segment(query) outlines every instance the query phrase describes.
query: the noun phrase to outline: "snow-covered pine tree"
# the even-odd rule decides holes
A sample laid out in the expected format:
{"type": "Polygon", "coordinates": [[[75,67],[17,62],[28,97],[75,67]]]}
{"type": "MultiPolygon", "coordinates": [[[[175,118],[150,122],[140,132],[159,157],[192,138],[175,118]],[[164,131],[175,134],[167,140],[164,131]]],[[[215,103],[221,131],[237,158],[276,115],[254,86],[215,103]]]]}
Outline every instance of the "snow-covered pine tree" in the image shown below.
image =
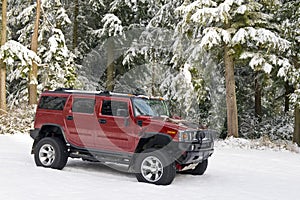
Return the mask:
{"type": "MultiPolygon", "coordinates": [[[[203,77],[201,75],[201,69],[197,69],[197,64],[193,63],[191,58],[187,63],[187,57],[190,57],[190,53],[185,52],[185,55],[177,49],[181,41],[187,49],[190,43],[185,43],[186,41],[181,36],[174,34],[179,17],[175,13],[175,9],[182,4],[183,0],[174,0],[170,1],[147,1],[147,7],[149,11],[148,24],[140,25],[135,24],[135,27],[140,27],[137,32],[141,34],[133,34],[132,43],[126,52],[122,64],[128,66],[129,71],[125,73],[119,81],[117,79],[116,90],[129,90],[136,87],[142,88],[149,94],[154,95],[161,95],[170,100],[171,104],[172,110],[183,117],[187,117],[196,121],[202,113],[199,110],[199,103],[204,102],[207,97],[207,91],[204,87],[203,77]]],[[[126,31],[124,36],[128,38],[130,31],[126,31]]]]}
{"type": "MultiPolygon", "coordinates": [[[[123,60],[124,54],[130,47],[132,42],[139,37],[141,30],[145,28],[157,10],[156,6],[161,3],[153,0],[149,1],[125,1],[115,0],[113,1],[90,1],[93,6],[95,15],[86,18],[92,19],[94,18],[98,20],[88,20],[88,25],[90,29],[88,32],[89,40],[90,42],[86,42],[90,48],[91,54],[101,51],[101,49],[105,51],[104,55],[107,68],[104,73],[100,75],[99,89],[104,89],[106,85],[111,85],[109,89],[113,89],[112,79],[116,80],[117,77],[129,70],[129,64],[123,65],[123,60]],[[107,48],[115,46],[119,48],[107,48]],[[109,49],[111,53],[107,53],[109,49]]],[[[89,73],[89,68],[94,68],[90,71],[102,71],[104,70],[94,69],[95,65],[90,67],[83,67],[85,72],[89,73]]],[[[89,59],[85,60],[85,62],[92,63],[93,61],[89,59]]],[[[140,62],[142,59],[135,59],[136,62],[140,62]]],[[[130,66],[135,66],[134,64],[130,66]]]]}
{"type": "Polygon", "coordinates": [[[74,9],[67,9],[69,15],[73,21],[73,27],[72,36],[71,40],[73,44],[73,50],[76,57],[75,61],[77,66],[81,70],[78,70],[78,78],[82,84],[82,88],[91,90],[95,90],[98,84],[99,78],[103,74],[102,69],[102,65],[106,65],[102,61],[106,58],[103,56],[99,57],[99,53],[98,51],[99,47],[103,42],[103,38],[100,37],[101,29],[103,26],[103,19],[105,14],[109,12],[109,8],[111,1],[106,0],[102,1],[94,0],[89,0],[88,2],[81,0],[77,0],[73,2],[69,2],[69,7],[74,9]]]}
{"type": "Polygon", "coordinates": [[[205,51],[215,52],[224,55],[220,57],[220,62],[224,62],[225,68],[226,91],[227,113],[228,136],[238,136],[238,123],[236,97],[234,70],[234,66],[237,61],[243,59],[249,60],[249,66],[255,70],[262,70],[267,73],[270,73],[273,65],[282,64],[282,60],[278,55],[279,52],[283,52],[287,50],[289,46],[289,42],[281,38],[269,25],[272,15],[264,12],[263,5],[266,1],[242,0],[219,0],[215,1],[209,0],[205,1],[199,0],[194,1],[187,1],[176,10],[183,15],[183,21],[179,24],[182,33],[186,33],[196,41],[201,49],[205,51]]]}
{"type": "MultiPolygon", "coordinates": [[[[64,8],[65,5],[60,1],[43,0],[41,3],[42,15],[40,21],[38,40],[39,48],[38,46],[37,54],[41,59],[41,66],[38,71],[38,91],[40,92],[46,89],[52,89],[58,86],[70,87],[74,85],[76,78],[74,56],[69,50],[65,40],[64,32],[69,33],[68,29],[71,22],[64,8]],[[51,77],[55,79],[56,84],[49,87],[53,82],[54,80],[50,81],[51,77]],[[57,72],[62,73],[57,76],[57,72]]],[[[12,28],[11,35],[12,39],[19,41],[25,46],[30,47],[32,32],[34,28],[34,21],[36,4],[26,1],[21,0],[20,2],[14,1],[11,7],[13,8],[17,7],[17,9],[13,9],[9,11],[9,15],[12,16],[10,20],[10,24],[12,28]]],[[[25,81],[27,78],[22,76],[18,77],[13,76],[13,78],[8,77],[7,82],[9,86],[8,88],[14,88],[13,90],[9,90],[9,99],[16,99],[16,101],[12,101],[10,102],[20,103],[22,98],[23,101],[28,99],[28,93],[22,90],[28,87],[25,81]],[[11,82],[9,80],[17,80],[11,82]]],[[[29,66],[20,68],[20,65],[16,65],[9,71],[20,71],[28,73],[29,71],[29,66]]],[[[20,75],[21,73],[16,73],[20,75]]]]}
{"type": "Polygon", "coordinates": [[[291,43],[291,47],[288,55],[289,57],[289,64],[286,60],[285,64],[280,69],[278,73],[279,76],[284,78],[293,88],[294,92],[290,95],[290,99],[291,103],[295,106],[295,128],[293,137],[293,141],[300,145],[300,2],[297,0],[287,1],[283,0],[283,5],[278,14],[278,21],[281,22],[281,34],[285,36],[291,43]]]}
{"type": "Polygon", "coordinates": [[[26,47],[19,43],[13,40],[10,40],[1,47],[0,52],[0,58],[6,63],[7,67],[7,77],[6,81],[8,94],[9,94],[7,98],[10,106],[14,105],[18,105],[20,103],[28,102],[28,95],[27,84],[29,80],[28,75],[29,70],[30,66],[34,63],[40,64],[41,62],[40,58],[36,54],[36,53],[30,50],[26,47]],[[18,85],[17,89],[15,86],[18,85]]]}
{"type": "MultiPolygon", "coordinates": [[[[207,117],[209,107],[208,100],[208,89],[206,86],[204,79],[204,72],[202,66],[201,68],[200,56],[194,56],[191,52],[193,44],[184,35],[176,33],[176,28],[180,18],[175,12],[176,8],[180,6],[183,2],[183,0],[172,0],[164,2],[157,13],[152,19],[147,27],[146,32],[153,37],[153,42],[150,44],[158,44],[154,47],[160,56],[158,62],[163,63],[170,69],[166,71],[164,75],[165,77],[159,85],[159,94],[165,94],[166,98],[171,100],[174,108],[178,108],[176,112],[183,117],[192,119],[196,121],[200,119],[200,123],[207,123],[202,119],[207,117]],[[162,30],[160,31],[156,31],[156,37],[151,32],[155,33],[155,31],[150,30],[162,30]],[[154,41],[161,37],[160,43],[154,41]]],[[[151,58],[151,54],[147,57],[151,58]]]]}
{"type": "Polygon", "coordinates": [[[44,1],[43,8],[45,13],[44,14],[46,19],[43,25],[42,31],[43,35],[47,36],[47,42],[44,42],[44,45],[40,47],[39,55],[40,53],[44,65],[40,75],[41,89],[53,89],[61,87],[66,87],[70,88],[75,86],[79,84],[77,81],[75,60],[75,56],[69,49],[66,41],[64,32],[68,31],[71,21],[61,1],[44,1]]]}
{"type": "Polygon", "coordinates": [[[74,60],[74,54],[67,48],[65,40],[64,35],[60,29],[52,29],[52,34],[48,41],[47,46],[47,50],[42,54],[43,56],[42,58],[44,63],[42,72],[44,72],[40,74],[41,86],[40,84],[41,89],[47,89],[52,90],[58,88],[64,88],[62,87],[73,88],[76,84],[76,72],[74,60]]]}

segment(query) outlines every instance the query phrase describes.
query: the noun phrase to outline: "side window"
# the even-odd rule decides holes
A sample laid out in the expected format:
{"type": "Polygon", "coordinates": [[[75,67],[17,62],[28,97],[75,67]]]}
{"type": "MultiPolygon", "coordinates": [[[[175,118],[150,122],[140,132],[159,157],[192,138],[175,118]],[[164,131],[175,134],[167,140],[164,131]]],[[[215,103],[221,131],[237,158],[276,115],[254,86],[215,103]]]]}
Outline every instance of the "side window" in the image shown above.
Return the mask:
{"type": "Polygon", "coordinates": [[[53,110],[63,110],[64,107],[67,100],[67,98],[66,97],[62,97],[46,96],[42,96],[39,103],[38,108],[42,109],[53,110]]]}
{"type": "Polygon", "coordinates": [[[95,101],[95,99],[88,99],[80,98],[76,98],[73,100],[72,111],[73,112],[74,112],[90,114],[94,113],[95,101]]]}
{"type": "Polygon", "coordinates": [[[126,102],[116,101],[104,100],[102,104],[101,114],[104,115],[114,116],[127,117],[129,116],[128,107],[128,103],[126,102]]]}

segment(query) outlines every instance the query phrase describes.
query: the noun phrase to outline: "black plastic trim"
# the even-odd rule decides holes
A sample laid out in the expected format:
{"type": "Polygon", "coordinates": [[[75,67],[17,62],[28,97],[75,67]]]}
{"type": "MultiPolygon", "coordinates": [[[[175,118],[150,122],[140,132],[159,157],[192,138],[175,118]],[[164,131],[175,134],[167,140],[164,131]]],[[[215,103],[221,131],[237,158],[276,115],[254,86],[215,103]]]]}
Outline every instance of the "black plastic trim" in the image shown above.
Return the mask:
{"type": "Polygon", "coordinates": [[[33,137],[34,141],[39,135],[39,133],[41,129],[37,128],[35,129],[31,129],[30,131],[30,135],[32,139],[33,137]]]}
{"type": "Polygon", "coordinates": [[[129,164],[134,154],[132,153],[125,153],[112,151],[95,149],[91,148],[84,148],[76,146],[71,144],[70,147],[70,157],[79,158],[85,158],[88,156],[95,159],[96,160],[102,162],[111,162],[125,164],[129,164]]]}

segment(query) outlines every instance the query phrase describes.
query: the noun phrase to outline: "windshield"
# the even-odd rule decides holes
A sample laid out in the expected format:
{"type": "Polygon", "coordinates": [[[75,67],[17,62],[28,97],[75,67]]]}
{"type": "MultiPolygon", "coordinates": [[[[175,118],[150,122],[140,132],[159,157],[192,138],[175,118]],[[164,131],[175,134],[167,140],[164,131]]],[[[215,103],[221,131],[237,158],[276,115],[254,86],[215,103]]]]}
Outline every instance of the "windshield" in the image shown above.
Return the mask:
{"type": "Polygon", "coordinates": [[[158,117],[165,116],[169,117],[169,112],[166,104],[163,100],[153,99],[135,98],[132,99],[134,108],[135,116],[143,115],[144,116],[156,116],[158,117]]]}

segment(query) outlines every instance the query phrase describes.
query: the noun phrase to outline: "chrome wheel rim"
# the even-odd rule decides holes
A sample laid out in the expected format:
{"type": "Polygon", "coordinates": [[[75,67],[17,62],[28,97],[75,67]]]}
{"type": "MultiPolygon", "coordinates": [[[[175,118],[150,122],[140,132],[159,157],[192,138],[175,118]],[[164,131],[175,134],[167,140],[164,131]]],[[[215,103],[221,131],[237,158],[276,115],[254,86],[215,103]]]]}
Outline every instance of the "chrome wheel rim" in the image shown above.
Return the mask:
{"type": "Polygon", "coordinates": [[[149,156],[144,159],[141,165],[141,172],[143,177],[149,182],[156,182],[162,177],[163,173],[163,166],[161,162],[158,158],[153,156],[149,156]]]}
{"type": "Polygon", "coordinates": [[[42,146],[39,152],[39,159],[43,165],[48,167],[52,165],[55,159],[55,151],[53,146],[49,144],[46,144],[42,146]]]}

